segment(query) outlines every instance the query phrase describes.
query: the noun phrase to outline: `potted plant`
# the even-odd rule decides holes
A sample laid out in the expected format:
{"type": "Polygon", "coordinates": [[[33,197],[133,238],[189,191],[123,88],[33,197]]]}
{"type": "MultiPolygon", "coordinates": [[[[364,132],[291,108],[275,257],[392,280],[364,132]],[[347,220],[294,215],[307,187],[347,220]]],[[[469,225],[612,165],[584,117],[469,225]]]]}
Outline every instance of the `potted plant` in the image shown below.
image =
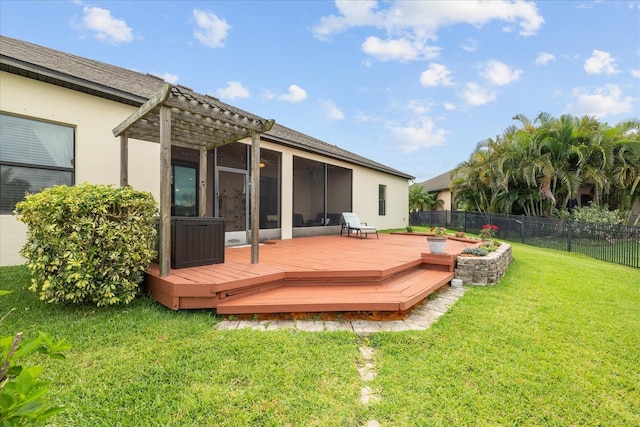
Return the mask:
{"type": "Polygon", "coordinates": [[[442,227],[432,227],[431,231],[435,236],[428,236],[427,239],[429,247],[431,253],[436,254],[440,254],[444,253],[447,240],[446,233],[446,228],[442,227]]]}

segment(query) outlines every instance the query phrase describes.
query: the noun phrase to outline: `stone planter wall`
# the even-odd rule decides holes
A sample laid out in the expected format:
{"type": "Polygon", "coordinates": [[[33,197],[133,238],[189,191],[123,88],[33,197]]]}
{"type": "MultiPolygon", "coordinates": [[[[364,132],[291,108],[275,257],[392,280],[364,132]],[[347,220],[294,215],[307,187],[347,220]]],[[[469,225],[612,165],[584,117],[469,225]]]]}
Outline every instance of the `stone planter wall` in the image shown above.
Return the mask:
{"type": "Polygon", "coordinates": [[[497,250],[483,257],[477,257],[457,256],[457,265],[455,271],[455,278],[461,279],[465,284],[482,285],[487,285],[496,283],[504,274],[512,259],[512,246],[503,242],[497,250]]]}

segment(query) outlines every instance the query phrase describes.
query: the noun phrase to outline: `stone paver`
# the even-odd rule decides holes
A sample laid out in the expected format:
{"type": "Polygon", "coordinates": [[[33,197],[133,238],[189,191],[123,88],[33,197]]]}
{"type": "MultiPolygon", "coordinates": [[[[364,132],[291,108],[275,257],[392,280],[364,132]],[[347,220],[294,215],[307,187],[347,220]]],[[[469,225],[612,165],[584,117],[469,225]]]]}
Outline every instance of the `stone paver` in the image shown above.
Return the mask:
{"type": "Polygon", "coordinates": [[[366,405],[370,403],[375,402],[380,400],[380,397],[374,393],[370,387],[363,387],[361,390],[361,396],[360,401],[362,405],[366,405]]]}
{"type": "Polygon", "coordinates": [[[326,331],[348,331],[353,332],[353,328],[350,322],[344,321],[326,321],[325,320],[324,325],[326,331]]]}
{"type": "Polygon", "coordinates": [[[322,321],[304,320],[296,320],[296,328],[303,331],[312,332],[320,332],[326,330],[322,321]]]}
{"type": "Polygon", "coordinates": [[[419,307],[415,308],[405,320],[381,321],[353,320],[354,321],[288,320],[267,321],[237,320],[224,320],[214,327],[218,330],[231,330],[249,328],[257,330],[270,331],[282,329],[296,329],[307,332],[336,331],[351,331],[363,336],[378,332],[397,332],[413,330],[424,330],[437,321],[465,292],[464,288],[449,287],[436,294],[436,299],[428,301],[419,307]]]}

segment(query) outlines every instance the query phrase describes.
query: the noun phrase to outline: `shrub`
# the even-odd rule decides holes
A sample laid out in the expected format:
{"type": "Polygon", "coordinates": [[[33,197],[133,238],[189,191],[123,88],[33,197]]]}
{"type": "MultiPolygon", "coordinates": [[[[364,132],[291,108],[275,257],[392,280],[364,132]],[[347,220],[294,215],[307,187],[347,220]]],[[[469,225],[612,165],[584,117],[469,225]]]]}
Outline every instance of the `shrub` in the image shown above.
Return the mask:
{"type": "Polygon", "coordinates": [[[16,211],[20,220],[28,225],[27,242],[21,251],[32,274],[31,290],[38,293],[41,300],[51,303],[93,303],[99,306],[128,303],[136,296],[144,273],[155,254],[156,233],[153,218],[157,211],[157,205],[151,194],[134,190],[130,187],[116,188],[112,186],[83,184],[75,186],[55,186],[36,194],[28,195],[25,200],[17,204],[16,211]]]}
{"type": "Polygon", "coordinates": [[[488,252],[487,250],[481,247],[467,247],[462,250],[462,254],[468,254],[476,256],[485,256],[489,253],[488,252]]]}
{"type": "Polygon", "coordinates": [[[621,214],[617,209],[612,211],[608,210],[608,205],[600,205],[590,202],[588,206],[576,207],[569,213],[566,209],[556,212],[556,216],[561,219],[593,223],[604,223],[614,225],[622,223],[623,221],[621,214]]]}
{"type": "MultiPolygon", "coordinates": [[[[56,342],[47,334],[41,332],[39,337],[23,340],[23,335],[20,331],[14,335],[0,335],[0,426],[17,426],[43,422],[64,408],[60,406],[51,406],[44,396],[49,390],[50,382],[38,379],[43,368],[39,366],[25,366],[18,363],[18,359],[35,352],[47,355],[55,359],[64,359],[61,352],[72,347],[63,339],[56,342]]],[[[8,291],[0,291],[0,295],[6,295],[8,291]]],[[[10,312],[0,318],[1,323],[10,312]]]]}
{"type": "Polygon", "coordinates": [[[617,209],[612,211],[609,210],[607,205],[602,206],[591,203],[587,206],[574,208],[571,214],[571,219],[575,221],[598,223],[603,223],[615,225],[621,223],[622,221],[621,215],[617,209]]]}

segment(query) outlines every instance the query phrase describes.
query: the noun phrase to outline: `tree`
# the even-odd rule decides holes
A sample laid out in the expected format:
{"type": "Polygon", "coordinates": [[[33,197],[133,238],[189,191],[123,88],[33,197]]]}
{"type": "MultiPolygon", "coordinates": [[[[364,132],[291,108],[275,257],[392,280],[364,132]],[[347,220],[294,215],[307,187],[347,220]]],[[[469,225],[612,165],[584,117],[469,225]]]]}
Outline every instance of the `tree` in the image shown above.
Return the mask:
{"type": "Polygon", "coordinates": [[[444,206],[444,200],[437,198],[438,192],[429,192],[422,186],[418,184],[413,184],[409,190],[409,212],[415,212],[425,210],[432,210],[438,207],[444,206]]]}
{"type": "Polygon", "coordinates": [[[566,208],[571,201],[577,198],[581,189],[586,185],[592,186],[594,203],[609,205],[611,209],[618,209],[628,217],[634,205],[640,201],[640,121],[628,120],[611,127],[590,116],[579,117],[564,115],[556,118],[546,113],[540,113],[533,121],[521,114],[513,117],[520,125],[508,127],[500,136],[481,142],[467,160],[459,165],[453,172],[452,189],[456,204],[462,208],[479,211],[503,213],[522,213],[533,216],[551,216],[556,210],[566,208]]]}
{"type": "Polygon", "coordinates": [[[430,196],[424,187],[418,184],[413,184],[409,189],[409,212],[415,212],[424,210],[430,202],[430,196]]]}

